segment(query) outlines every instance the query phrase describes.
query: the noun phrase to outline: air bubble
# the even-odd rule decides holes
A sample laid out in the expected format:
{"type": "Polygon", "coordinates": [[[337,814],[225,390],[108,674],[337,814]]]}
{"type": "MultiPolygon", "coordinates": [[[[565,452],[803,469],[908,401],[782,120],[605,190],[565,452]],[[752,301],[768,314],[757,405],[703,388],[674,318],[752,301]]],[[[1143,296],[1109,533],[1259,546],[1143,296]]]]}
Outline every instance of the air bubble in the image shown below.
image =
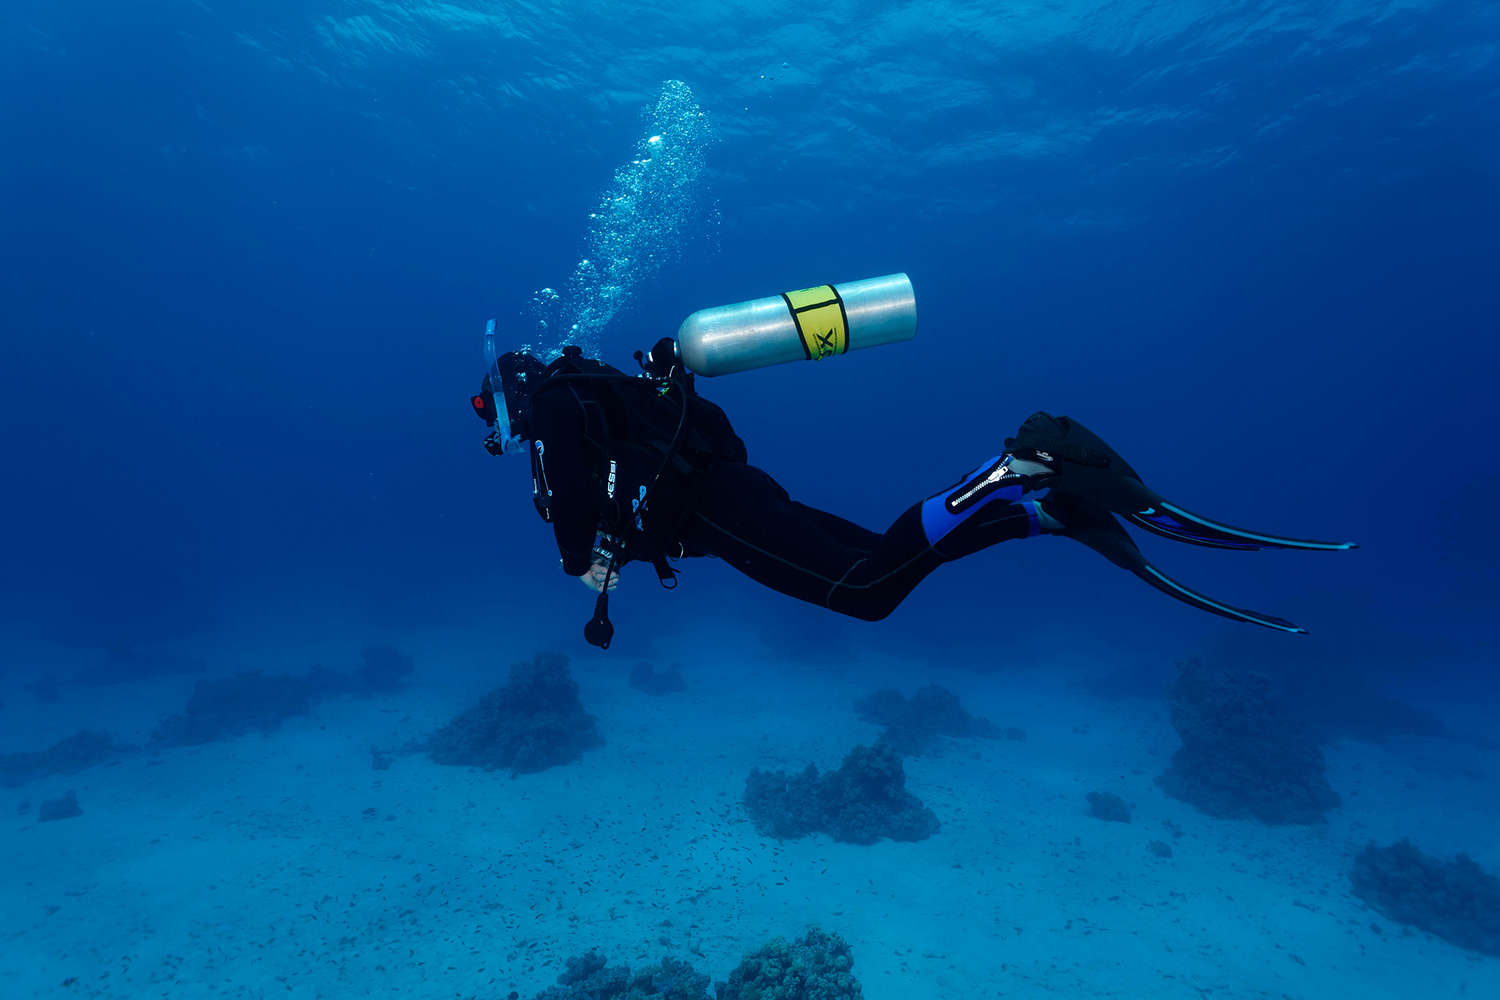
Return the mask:
{"type": "Polygon", "coordinates": [[[577,343],[591,357],[601,353],[600,335],[641,286],[665,266],[676,261],[696,237],[715,245],[718,214],[703,192],[706,153],[713,140],[710,120],[685,82],[667,81],[655,105],[645,112],[649,128],[632,159],[619,168],[589,219],[585,240],[588,256],[575,265],[564,295],[534,296],[533,305],[541,319],[561,319],[545,327],[569,330],[567,340],[542,346],[547,357],[556,357],[568,343],[577,343]]]}

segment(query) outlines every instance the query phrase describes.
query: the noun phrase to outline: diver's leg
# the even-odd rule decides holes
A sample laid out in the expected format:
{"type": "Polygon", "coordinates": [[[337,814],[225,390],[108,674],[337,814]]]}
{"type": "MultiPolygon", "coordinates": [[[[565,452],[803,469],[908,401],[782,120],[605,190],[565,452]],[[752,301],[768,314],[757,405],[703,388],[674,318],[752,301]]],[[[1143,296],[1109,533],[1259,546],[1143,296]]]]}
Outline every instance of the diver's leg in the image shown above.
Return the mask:
{"type": "MultiPolygon", "coordinates": [[[[829,593],[885,541],[883,535],[831,514],[791,500],[784,489],[761,469],[741,463],[722,463],[707,472],[697,491],[695,510],[685,527],[683,541],[687,549],[718,557],[761,584],[786,595],[821,606],[829,606],[829,593]]],[[[858,610],[847,611],[861,618],[858,610]]]]}
{"type": "Polygon", "coordinates": [[[808,520],[842,544],[865,553],[872,551],[881,543],[882,533],[867,528],[840,516],[796,501],[790,501],[808,520]]]}
{"type": "Polygon", "coordinates": [[[687,547],[718,556],[764,585],[784,594],[865,620],[883,619],[937,566],[1001,541],[1039,534],[1048,519],[1033,502],[1017,503],[1021,489],[1013,475],[1003,484],[993,474],[998,459],[983,466],[945,492],[909,508],[883,533],[875,533],[836,516],[796,502],[766,473],[748,465],[724,464],[709,473],[685,539],[687,547]]]}
{"type": "Polygon", "coordinates": [[[923,533],[929,545],[946,561],[961,558],[1001,541],[1060,530],[1060,525],[1034,501],[1021,499],[1033,486],[1030,476],[1018,470],[1036,464],[1017,460],[1009,455],[1000,455],[983,463],[946,490],[923,501],[918,507],[923,533]]]}

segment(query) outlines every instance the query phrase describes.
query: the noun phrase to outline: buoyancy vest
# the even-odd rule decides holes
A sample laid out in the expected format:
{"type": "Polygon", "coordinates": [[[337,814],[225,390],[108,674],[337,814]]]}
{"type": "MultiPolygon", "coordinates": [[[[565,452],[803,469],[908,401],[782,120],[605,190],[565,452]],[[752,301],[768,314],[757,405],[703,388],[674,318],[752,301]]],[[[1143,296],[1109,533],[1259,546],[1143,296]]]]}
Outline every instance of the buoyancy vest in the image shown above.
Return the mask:
{"type": "MultiPolygon", "coordinates": [[[[623,549],[618,562],[641,561],[651,562],[665,585],[674,576],[665,559],[673,550],[680,525],[692,509],[695,477],[719,460],[745,461],[744,448],[720,409],[696,395],[690,373],[666,380],[631,375],[571,348],[551,364],[533,393],[569,391],[583,412],[583,433],[598,513],[597,530],[614,538],[623,549]]],[[[533,491],[538,513],[550,521],[547,487],[533,491]]],[[[533,449],[533,479],[539,482],[546,473],[533,449]]]]}

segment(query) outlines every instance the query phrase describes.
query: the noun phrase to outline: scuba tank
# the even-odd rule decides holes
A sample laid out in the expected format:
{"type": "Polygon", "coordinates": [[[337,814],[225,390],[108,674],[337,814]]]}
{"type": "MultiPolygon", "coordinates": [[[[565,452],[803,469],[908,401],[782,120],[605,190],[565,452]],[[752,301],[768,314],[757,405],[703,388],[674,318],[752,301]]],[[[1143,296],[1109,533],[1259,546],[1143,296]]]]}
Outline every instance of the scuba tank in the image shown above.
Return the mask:
{"type": "Polygon", "coordinates": [[[835,285],[822,285],[768,297],[697,311],[684,320],[677,334],[678,352],[686,367],[697,375],[716,376],[800,360],[819,360],[853,350],[912,339],[917,331],[914,291],[906,274],[899,273],[835,285]]]}

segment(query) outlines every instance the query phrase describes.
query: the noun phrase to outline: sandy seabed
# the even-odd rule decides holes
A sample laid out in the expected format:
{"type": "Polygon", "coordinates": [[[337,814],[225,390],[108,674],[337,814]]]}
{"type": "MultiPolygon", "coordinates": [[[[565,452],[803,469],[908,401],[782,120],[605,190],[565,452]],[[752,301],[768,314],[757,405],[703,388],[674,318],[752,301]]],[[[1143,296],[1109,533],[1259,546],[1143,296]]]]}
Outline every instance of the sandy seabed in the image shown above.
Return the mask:
{"type": "MultiPolygon", "coordinates": [[[[1360,846],[1408,835],[1434,854],[1464,851],[1500,871],[1496,754],[1460,742],[1340,743],[1329,751],[1330,778],[1345,804],[1325,826],[1276,828],[1211,819],[1162,794],[1153,782],[1177,744],[1163,702],[1094,700],[1036,671],[989,675],[922,669],[921,677],[955,689],[972,712],[1026,731],[1027,740],[956,740],[939,756],[907,760],[908,785],[942,820],[941,832],[920,844],[839,845],[823,835],[781,843],[757,835],[739,800],[750,768],[835,767],[850,747],[877,735],[850,710],[852,700],[882,685],[913,689],[914,666],[892,660],[807,672],[750,655],[688,664],[689,691],[654,699],[627,687],[628,660],[593,656],[574,666],[586,707],[598,716],[607,744],[570,766],[522,777],[435,765],[419,754],[397,754],[389,770],[372,769],[370,750],[422,737],[504,678],[504,668],[481,674],[473,649],[423,655],[412,692],[376,700],[328,702],[273,734],[129,757],[116,764],[4,791],[10,821],[0,827],[6,870],[0,893],[0,979],[5,997],[201,998],[524,998],[553,983],[566,957],[594,947],[631,966],[674,955],[721,980],[746,952],[815,924],[847,937],[868,1000],[951,1000],[998,997],[1427,998],[1500,996],[1500,963],[1390,923],[1348,893],[1348,869],[1360,846]],[[1117,792],[1135,806],[1130,825],[1090,818],[1084,796],[1093,789],[1117,792]],[[83,816],[39,825],[34,804],[76,789],[83,816]],[[1173,847],[1170,859],[1149,852],[1153,839],[1173,847]]],[[[180,706],[191,679],[157,683],[161,704],[125,703],[125,688],[75,689],[74,716],[43,725],[24,695],[6,699],[7,750],[35,749],[78,728],[80,715],[122,739],[143,740],[152,717],[180,706]]]]}

